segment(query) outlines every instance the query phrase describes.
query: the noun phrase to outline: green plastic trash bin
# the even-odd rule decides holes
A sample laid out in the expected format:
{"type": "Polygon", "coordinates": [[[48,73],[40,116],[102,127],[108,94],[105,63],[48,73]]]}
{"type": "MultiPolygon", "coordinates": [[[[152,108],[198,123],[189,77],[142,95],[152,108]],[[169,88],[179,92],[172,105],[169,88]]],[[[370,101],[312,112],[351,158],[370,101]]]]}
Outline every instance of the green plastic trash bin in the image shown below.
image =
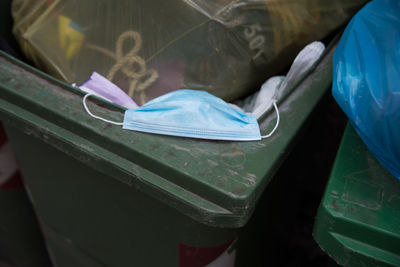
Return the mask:
{"type": "Polygon", "coordinates": [[[317,217],[314,228],[314,238],[323,249],[340,264],[344,266],[400,266],[400,182],[383,167],[368,150],[351,125],[347,125],[345,132],[317,217]]]}
{"type": "MultiPolygon", "coordinates": [[[[81,94],[52,78],[3,54],[0,58],[0,114],[20,163],[38,215],[44,230],[50,252],[56,266],[204,266],[212,261],[228,262],[223,266],[234,266],[228,263],[234,260],[236,241],[240,242],[239,229],[247,223],[255,208],[258,200],[289,152],[299,132],[312,111],[324,94],[330,88],[332,47],[314,70],[279,103],[281,114],[281,125],[272,138],[256,142],[216,142],[154,135],[129,131],[92,119],[83,111],[81,94]]],[[[114,120],[121,120],[123,115],[121,111],[103,102],[89,102],[91,111],[114,120]]],[[[275,114],[271,112],[261,123],[262,132],[267,132],[274,126],[275,114]]]]}
{"type": "MultiPolygon", "coordinates": [[[[251,217],[264,190],[268,186],[298,137],[315,107],[330,88],[331,78],[331,58],[335,46],[334,41],[317,66],[283,97],[279,104],[281,120],[278,130],[271,138],[255,142],[240,142],[208,141],[147,134],[130,131],[93,119],[84,112],[81,92],[5,54],[0,52],[0,118],[4,123],[24,175],[32,200],[46,237],[47,245],[55,267],[137,266],[210,266],[227,267],[234,266],[234,262],[247,262],[234,257],[244,257],[251,255],[237,249],[250,250],[255,244],[243,244],[240,236],[247,235],[244,227],[251,217]]],[[[116,121],[122,120],[123,111],[117,107],[100,100],[91,100],[89,105],[92,112],[116,121]]],[[[260,123],[262,133],[269,132],[274,126],[276,115],[272,110],[260,123]]]]}

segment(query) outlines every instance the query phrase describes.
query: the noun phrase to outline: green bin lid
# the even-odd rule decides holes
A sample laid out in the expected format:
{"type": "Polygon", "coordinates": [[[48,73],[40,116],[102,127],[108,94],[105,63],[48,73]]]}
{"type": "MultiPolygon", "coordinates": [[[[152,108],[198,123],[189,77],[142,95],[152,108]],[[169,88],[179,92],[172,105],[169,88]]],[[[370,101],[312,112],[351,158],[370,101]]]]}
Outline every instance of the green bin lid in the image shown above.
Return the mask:
{"type": "Polygon", "coordinates": [[[340,264],[346,266],[400,266],[400,181],[391,175],[375,158],[369,151],[352,127],[348,125],[345,131],[343,139],[319,210],[314,228],[314,237],[322,248],[340,264]]]}

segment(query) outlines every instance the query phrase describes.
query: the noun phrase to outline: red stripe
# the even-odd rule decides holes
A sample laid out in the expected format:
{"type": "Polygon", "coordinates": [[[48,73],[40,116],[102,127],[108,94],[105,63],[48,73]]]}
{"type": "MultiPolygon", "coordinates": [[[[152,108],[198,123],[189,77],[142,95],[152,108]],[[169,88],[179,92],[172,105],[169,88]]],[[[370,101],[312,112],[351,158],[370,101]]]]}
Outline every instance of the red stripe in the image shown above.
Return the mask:
{"type": "Polygon", "coordinates": [[[179,267],[203,267],[208,264],[212,262],[225,252],[233,242],[233,240],[229,242],[218,246],[210,247],[197,247],[188,245],[181,243],[179,245],[179,267]]]}

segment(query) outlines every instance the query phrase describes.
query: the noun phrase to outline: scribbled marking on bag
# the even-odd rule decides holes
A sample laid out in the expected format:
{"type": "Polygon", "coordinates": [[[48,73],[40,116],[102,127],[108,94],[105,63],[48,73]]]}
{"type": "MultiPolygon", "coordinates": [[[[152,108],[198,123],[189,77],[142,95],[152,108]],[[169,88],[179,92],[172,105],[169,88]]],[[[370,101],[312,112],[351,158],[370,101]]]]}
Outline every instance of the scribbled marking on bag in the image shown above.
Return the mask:
{"type": "Polygon", "coordinates": [[[112,82],[116,74],[116,73],[120,71],[130,79],[128,94],[132,98],[135,92],[140,94],[140,104],[145,104],[146,100],[145,90],[158,79],[158,72],[153,69],[147,69],[146,62],[142,57],[138,56],[138,52],[140,51],[142,44],[142,40],[140,34],[134,31],[126,31],[119,36],[117,40],[115,53],[99,46],[88,44],[87,47],[98,51],[114,59],[115,63],[111,68],[106,77],[112,82]],[[124,46],[124,42],[133,38],[134,44],[132,48],[128,53],[124,54],[123,48],[124,46]]]}
{"type": "Polygon", "coordinates": [[[265,37],[261,34],[262,29],[261,25],[258,23],[249,26],[244,29],[244,35],[246,39],[249,43],[249,47],[252,51],[257,52],[252,58],[255,60],[262,55],[263,51],[263,47],[265,46],[265,41],[266,43],[265,37]]]}

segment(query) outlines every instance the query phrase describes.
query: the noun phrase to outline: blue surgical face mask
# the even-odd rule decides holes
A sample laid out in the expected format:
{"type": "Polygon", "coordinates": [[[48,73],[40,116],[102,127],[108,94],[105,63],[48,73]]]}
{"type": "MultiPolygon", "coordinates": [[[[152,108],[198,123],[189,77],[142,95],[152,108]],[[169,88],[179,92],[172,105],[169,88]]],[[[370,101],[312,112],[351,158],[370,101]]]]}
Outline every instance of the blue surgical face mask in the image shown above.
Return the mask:
{"type": "Polygon", "coordinates": [[[247,141],[258,140],[271,136],[276,129],[279,123],[279,114],[275,102],[273,103],[277,113],[277,123],[271,133],[261,137],[259,126],[257,120],[253,115],[245,113],[225,102],[221,99],[203,91],[183,89],[168,93],[152,100],[145,104],[135,109],[130,109],[125,112],[124,119],[122,123],[110,121],[92,114],[88,109],[86,103],[86,99],[92,94],[88,94],[83,98],[83,103],[86,110],[91,116],[109,123],[120,125],[125,129],[158,134],[217,140],[247,141]]]}

